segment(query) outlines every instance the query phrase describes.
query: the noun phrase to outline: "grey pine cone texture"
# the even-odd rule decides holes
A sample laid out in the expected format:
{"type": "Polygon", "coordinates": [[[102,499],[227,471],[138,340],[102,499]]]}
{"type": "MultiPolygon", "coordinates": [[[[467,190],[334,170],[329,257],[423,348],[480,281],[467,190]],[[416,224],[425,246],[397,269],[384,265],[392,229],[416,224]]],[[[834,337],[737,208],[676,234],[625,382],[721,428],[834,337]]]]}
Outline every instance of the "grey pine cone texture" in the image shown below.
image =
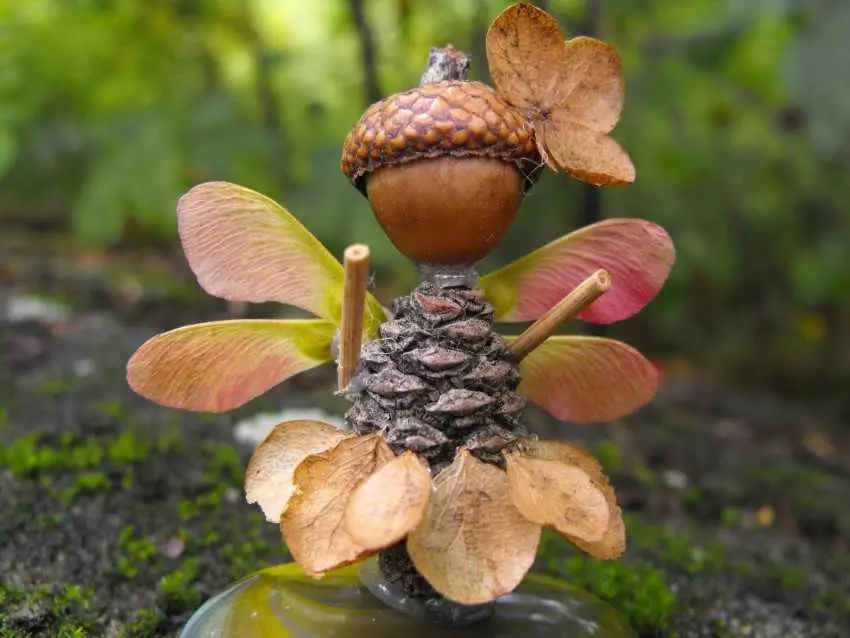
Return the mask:
{"type": "Polygon", "coordinates": [[[452,462],[457,449],[463,445],[481,460],[501,465],[501,450],[524,433],[519,419],[526,401],[516,392],[519,379],[516,365],[504,341],[492,328],[493,309],[484,299],[480,290],[463,287],[439,288],[430,283],[423,283],[409,295],[394,300],[392,320],[382,325],[379,338],[365,345],[361,355],[361,368],[355,383],[360,390],[346,418],[358,435],[382,431],[396,454],[411,450],[427,461],[435,475],[452,462]]]}

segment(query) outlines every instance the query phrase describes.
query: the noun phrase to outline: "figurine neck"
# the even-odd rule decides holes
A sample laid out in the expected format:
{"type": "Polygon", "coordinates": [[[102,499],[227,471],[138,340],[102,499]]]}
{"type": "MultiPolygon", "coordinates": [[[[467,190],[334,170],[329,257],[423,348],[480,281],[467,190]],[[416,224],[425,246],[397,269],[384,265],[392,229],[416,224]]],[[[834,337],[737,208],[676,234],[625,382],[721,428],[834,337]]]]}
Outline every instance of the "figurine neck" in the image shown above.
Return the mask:
{"type": "Polygon", "coordinates": [[[419,263],[420,276],[422,284],[430,284],[439,289],[454,287],[477,288],[479,277],[473,265],[444,265],[423,263],[419,263]]]}

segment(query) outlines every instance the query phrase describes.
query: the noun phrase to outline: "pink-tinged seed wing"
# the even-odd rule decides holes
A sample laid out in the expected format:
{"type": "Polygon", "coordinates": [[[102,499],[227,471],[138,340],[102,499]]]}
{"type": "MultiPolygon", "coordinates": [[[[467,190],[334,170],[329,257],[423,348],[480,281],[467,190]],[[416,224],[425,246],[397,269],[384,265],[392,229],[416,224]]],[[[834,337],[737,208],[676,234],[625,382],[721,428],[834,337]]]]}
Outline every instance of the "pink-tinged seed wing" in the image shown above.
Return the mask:
{"type": "Polygon", "coordinates": [[[627,344],[611,339],[577,336],[553,336],[524,358],[520,364],[521,383],[518,391],[558,419],[578,423],[587,423],[609,421],[628,414],[650,401],[658,389],[658,376],[656,368],[636,350],[627,344]]]}
{"type": "Polygon", "coordinates": [[[663,228],[651,222],[635,219],[610,219],[582,228],[552,242],[481,279],[481,284],[489,301],[494,305],[496,322],[533,321],[550,309],[587,277],[599,269],[607,269],[613,284],[609,290],[580,314],[579,318],[595,323],[605,324],[626,319],[641,310],[661,289],[675,261],[675,250],[669,236],[663,228]]]}
{"type": "Polygon", "coordinates": [[[127,364],[127,380],[132,389],[149,400],[164,406],[194,411],[223,412],[237,408],[296,374],[331,360],[330,346],[335,333],[335,325],[324,320],[229,320],[190,325],[155,336],[140,347],[127,364]]]}
{"type": "MultiPolygon", "coordinates": [[[[208,293],[225,299],[258,303],[272,301],[297,306],[330,321],[339,322],[343,282],[343,267],[312,234],[285,209],[269,198],[247,188],[226,182],[208,182],[196,186],[181,197],[178,206],[178,227],[185,255],[200,284],[208,293]]],[[[383,314],[380,304],[372,295],[367,294],[366,311],[366,330],[370,335],[376,333],[383,314]]]]}

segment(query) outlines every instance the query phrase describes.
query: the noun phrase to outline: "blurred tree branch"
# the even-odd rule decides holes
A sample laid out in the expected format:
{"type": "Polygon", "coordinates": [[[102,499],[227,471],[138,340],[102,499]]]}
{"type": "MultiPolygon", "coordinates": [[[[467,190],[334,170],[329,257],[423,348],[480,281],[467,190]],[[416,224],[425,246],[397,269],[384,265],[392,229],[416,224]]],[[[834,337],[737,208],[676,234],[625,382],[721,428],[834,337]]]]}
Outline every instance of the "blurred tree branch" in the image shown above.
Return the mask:
{"type": "Polygon", "coordinates": [[[254,23],[246,2],[240,12],[239,30],[251,52],[256,78],[256,94],[261,116],[262,124],[268,135],[271,146],[270,157],[270,167],[273,173],[280,181],[283,191],[287,190],[292,186],[291,171],[287,170],[285,159],[288,154],[289,144],[286,131],[281,118],[281,107],[273,82],[274,72],[281,56],[267,47],[254,23]]]}
{"type": "Polygon", "coordinates": [[[363,0],[349,0],[349,5],[360,40],[363,74],[367,103],[371,104],[380,100],[382,96],[377,76],[376,55],[374,38],[366,17],[364,4],[363,0]]]}
{"type": "Polygon", "coordinates": [[[412,0],[398,0],[398,11],[399,31],[401,35],[401,40],[405,47],[410,43],[410,24],[412,9],[412,0]]]}

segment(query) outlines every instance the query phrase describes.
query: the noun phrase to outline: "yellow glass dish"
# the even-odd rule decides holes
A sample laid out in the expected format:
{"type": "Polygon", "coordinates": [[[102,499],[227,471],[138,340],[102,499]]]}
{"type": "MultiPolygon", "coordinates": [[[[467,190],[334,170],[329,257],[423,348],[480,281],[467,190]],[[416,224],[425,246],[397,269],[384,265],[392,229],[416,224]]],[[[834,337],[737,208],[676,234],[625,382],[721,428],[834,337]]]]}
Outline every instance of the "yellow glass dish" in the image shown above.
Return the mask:
{"type": "Polygon", "coordinates": [[[530,574],[516,591],[497,600],[491,618],[466,627],[446,627],[396,611],[375,598],[361,582],[359,565],[329,573],[323,580],[314,580],[293,563],[267,568],[245,578],[204,604],[189,621],[179,638],[568,638],[634,638],[634,634],[622,616],[612,607],[591,594],[568,583],[545,575],[530,574]]]}

